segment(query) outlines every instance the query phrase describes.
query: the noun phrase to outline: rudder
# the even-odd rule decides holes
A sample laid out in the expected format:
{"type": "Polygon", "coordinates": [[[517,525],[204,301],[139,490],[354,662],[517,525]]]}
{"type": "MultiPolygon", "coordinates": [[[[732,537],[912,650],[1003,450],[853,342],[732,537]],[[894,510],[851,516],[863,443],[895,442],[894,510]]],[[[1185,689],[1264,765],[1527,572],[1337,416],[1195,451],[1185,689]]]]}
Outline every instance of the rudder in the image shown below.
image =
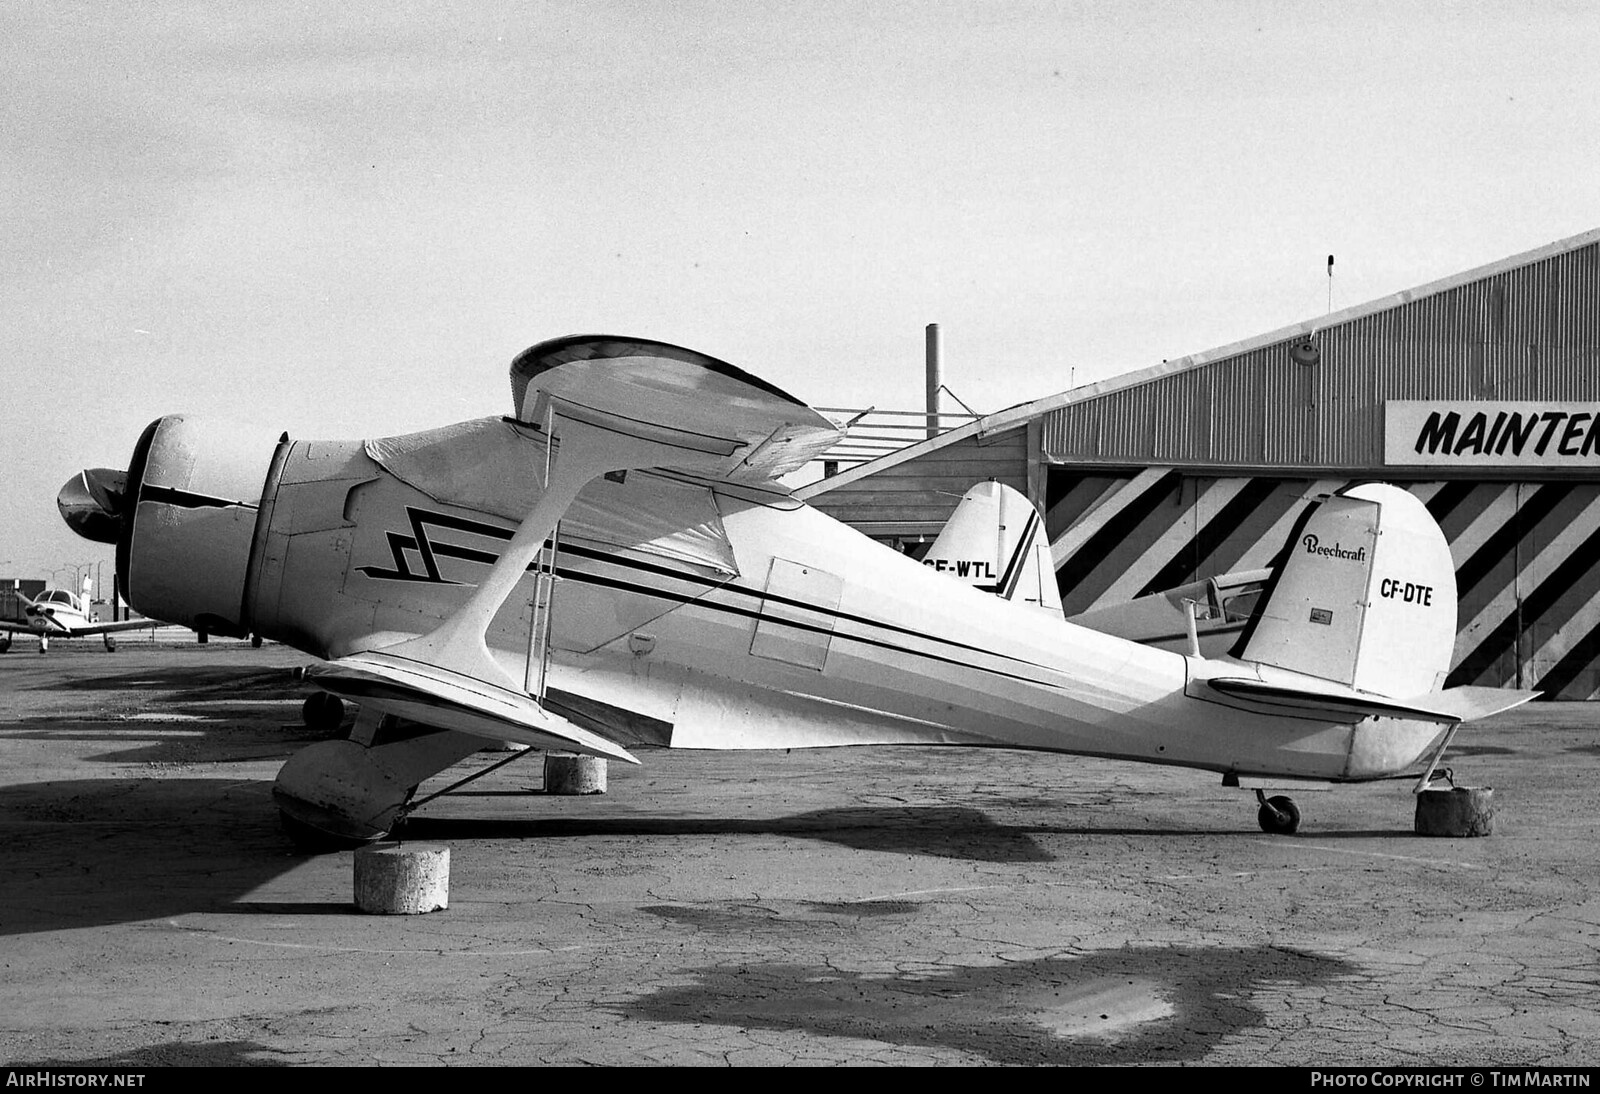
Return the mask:
{"type": "Polygon", "coordinates": [[[1393,697],[1411,697],[1439,690],[1449,669],[1457,623],[1454,566],[1445,537],[1421,501],[1401,488],[1372,482],[1349,488],[1314,505],[1292,532],[1264,604],[1236,652],[1241,658],[1346,684],[1358,690],[1393,697]]]}

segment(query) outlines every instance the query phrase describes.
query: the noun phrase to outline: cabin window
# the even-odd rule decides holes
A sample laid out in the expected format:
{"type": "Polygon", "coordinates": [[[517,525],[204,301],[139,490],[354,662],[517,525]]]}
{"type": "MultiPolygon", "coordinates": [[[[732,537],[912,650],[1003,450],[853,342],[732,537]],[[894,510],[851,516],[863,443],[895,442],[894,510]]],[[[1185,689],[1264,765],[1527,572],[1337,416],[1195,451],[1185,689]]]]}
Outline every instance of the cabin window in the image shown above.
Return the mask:
{"type": "Polygon", "coordinates": [[[1225,594],[1223,601],[1223,618],[1230,622],[1246,622],[1256,610],[1262,591],[1261,587],[1250,587],[1231,594],[1225,594]]]}

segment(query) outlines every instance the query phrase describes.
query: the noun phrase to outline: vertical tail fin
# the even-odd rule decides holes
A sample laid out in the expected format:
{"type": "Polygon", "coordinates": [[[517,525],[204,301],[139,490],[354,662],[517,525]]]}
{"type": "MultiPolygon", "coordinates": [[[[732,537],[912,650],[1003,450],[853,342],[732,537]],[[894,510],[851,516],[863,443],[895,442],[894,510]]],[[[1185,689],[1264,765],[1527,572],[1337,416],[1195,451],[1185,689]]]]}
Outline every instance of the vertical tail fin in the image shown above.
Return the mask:
{"type": "Polygon", "coordinates": [[[1061,615],[1062,608],[1043,521],[1037,509],[1019,491],[990,480],[969,489],[923,559],[925,564],[984,591],[1061,615]]]}
{"type": "Polygon", "coordinates": [[[1364,484],[1330,496],[1312,507],[1292,531],[1260,611],[1234,652],[1241,658],[1346,684],[1357,690],[1392,697],[1414,697],[1438,690],[1448,672],[1456,634],[1457,610],[1454,565],[1444,535],[1421,501],[1403,489],[1383,484],[1364,484]]]}

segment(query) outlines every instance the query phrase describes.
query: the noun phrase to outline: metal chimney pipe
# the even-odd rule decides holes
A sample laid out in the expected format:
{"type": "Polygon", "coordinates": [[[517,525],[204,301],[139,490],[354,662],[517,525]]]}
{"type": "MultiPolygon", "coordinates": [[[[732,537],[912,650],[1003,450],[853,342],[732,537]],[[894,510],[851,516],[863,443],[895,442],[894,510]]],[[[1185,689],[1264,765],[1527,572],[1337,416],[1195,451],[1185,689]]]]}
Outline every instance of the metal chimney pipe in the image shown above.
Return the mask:
{"type": "Polygon", "coordinates": [[[926,435],[930,438],[937,436],[941,430],[940,415],[942,392],[940,333],[938,323],[931,323],[926,326],[925,335],[926,389],[926,435]]]}

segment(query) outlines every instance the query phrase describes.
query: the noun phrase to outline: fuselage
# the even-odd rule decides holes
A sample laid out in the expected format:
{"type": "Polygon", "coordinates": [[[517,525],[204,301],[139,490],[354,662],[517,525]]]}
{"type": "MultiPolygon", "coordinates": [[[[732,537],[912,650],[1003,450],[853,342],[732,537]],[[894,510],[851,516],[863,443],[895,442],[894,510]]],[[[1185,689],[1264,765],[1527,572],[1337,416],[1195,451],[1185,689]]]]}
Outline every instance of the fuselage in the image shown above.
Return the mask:
{"type": "MultiPolygon", "coordinates": [[[[553,703],[584,704],[597,720],[673,747],[764,748],[895,743],[982,745],[1085,754],[1250,774],[1345,779],[1384,777],[1408,771],[1440,739],[1441,726],[1395,719],[1334,723],[1246,709],[1209,700],[1197,683],[1219,664],[1097,633],[967,586],[882,546],[774,488],[732,485],[663,472],[635,472],[589,483],[560,528],[549,619],[533,609],[535,575],[529,574],[489,628],[489,646],[510,676],[528,679],[530,641],[549,625],[548,689],[553,703]]],[[[255,490],[230,438],[217,465],[166,458],[164,444],[195,450],[186,419],[166,419],[154,435],[132,532],[129,599],[147,615],[282,640],[324,658],[381,648],[431,630],[459,606],[499,555],[531,501],[545,453],[493,419],[371,443],[282,441],[254,458],[255,490]],[[196,543],[210,543],[206,574],[196,577],[196,543]]]]}

